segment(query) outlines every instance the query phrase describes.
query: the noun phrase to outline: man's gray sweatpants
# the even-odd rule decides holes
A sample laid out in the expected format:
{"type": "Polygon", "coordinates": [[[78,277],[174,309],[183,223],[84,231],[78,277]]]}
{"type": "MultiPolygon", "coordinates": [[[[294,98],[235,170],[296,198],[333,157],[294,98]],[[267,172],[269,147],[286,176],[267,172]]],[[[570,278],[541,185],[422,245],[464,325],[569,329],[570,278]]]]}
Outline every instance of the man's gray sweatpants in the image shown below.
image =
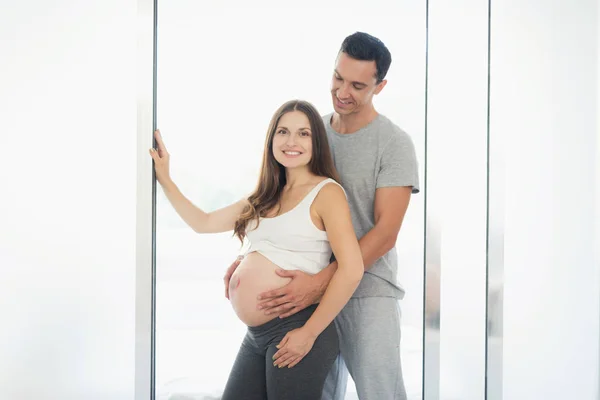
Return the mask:
{"type": "Polygon", "coordinates": [[[322,400],[343,400],[345,396],[348,377],[348,371],[356,385],[359,400],[407,400],[403,379],[400,356],[400,311],[398,299],[390,297],[366,297],[364,298],[351,298],[340,314],[336,317],[335,322],[339,337],[340,353],[329,374],[325,383],[322,400]]]}

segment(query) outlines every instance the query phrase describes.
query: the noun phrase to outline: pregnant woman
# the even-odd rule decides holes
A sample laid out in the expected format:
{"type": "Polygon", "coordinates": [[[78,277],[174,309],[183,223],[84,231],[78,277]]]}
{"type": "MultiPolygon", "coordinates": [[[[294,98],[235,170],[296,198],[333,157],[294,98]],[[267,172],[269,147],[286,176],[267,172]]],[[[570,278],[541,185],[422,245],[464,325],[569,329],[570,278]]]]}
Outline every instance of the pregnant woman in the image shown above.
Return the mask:
{"type": "Polygon", "coordinates": [[[337,334],[333,321],[358,286],[364,270],[360,248],[352,225],[349,206],[344,191],[338,182],[322,119],[317,111],[310,103],[295,100],[283,104],[273,116],[267,132],[261,169],[257,187],[248,197],[221,209],[208,213],[198,208],[181,193],[169,176],[169,156],[159,131],[155,132],[158,150],[150,149],[158,181],[171,204],[183,220],[197,233],[215,233],[231,231],[242,241],[249,241],[248,253],[231,278],[229,292],[232,306],[237,315],[249,328],[241,345],[221,400],[320,400],[325,379],[339,351],[337,334]],[[259,293],[284,286],[289,279],[276,275],[276,269],[300,270],[310,274],[317,273],[329,264],[332,251],[338,263],[338,268],[320,302],[284,319],[267,315],[257,309],[259,293]]]}

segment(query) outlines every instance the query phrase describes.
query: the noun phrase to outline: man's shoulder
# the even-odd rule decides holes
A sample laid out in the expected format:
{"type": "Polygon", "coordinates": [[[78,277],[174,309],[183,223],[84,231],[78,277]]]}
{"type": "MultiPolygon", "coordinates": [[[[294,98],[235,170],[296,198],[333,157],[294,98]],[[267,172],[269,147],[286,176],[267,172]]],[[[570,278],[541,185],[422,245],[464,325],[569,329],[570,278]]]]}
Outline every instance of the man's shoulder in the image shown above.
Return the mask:
{"type": "Polygon", "coordinates": [[[333,111],[329,113],[321,116],[325,128],[325,132],[327,137],[330,141],[333,140],[334,135],[335,136],[333,128],[331,126],[331,119],[333,115],[333,111]]]}
{"type": "Polygon", "coordinates": [[[412,138],[407,132],[394,122],[386,116],[382,114],[379,114],[379,123],[377,127],[376,131],[381,137],[385,142],[394,141],[402,143],[403,142],[412,142],[412,138]]]}
{"type": "Polygon", "coordinates": [[[321,117],[326,127],[328,127],[330,124],[331,118],[333,114],[333,112],[329,112],[329,113],[322,115],[321,117]]]}

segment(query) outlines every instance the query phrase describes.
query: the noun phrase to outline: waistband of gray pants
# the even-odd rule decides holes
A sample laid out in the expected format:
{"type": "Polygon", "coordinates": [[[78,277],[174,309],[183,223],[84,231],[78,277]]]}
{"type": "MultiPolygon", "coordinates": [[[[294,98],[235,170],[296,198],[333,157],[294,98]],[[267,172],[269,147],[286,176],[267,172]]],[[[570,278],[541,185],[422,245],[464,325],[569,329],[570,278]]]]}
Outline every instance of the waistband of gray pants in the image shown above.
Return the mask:
{"type": "Polygon", "coordinates": [[[313,304],[302,310],[288,317],[282,319],[282,318],[277,317],[263,324],[256,326],[252,327],[248,327],[249,332],[255,334],[259,334],[268,331],[281,325],[296,322],[303,321],[307,321],[317,308],[318,304],[313,304]]]}

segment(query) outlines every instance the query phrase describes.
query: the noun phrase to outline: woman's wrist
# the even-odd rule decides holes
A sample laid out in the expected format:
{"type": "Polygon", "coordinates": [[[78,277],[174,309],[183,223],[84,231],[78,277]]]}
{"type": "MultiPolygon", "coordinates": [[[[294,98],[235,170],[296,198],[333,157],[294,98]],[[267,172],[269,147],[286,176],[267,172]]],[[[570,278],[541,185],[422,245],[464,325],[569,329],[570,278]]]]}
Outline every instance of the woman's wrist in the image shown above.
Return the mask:
{"type": "Polygon", "coordinates": [[[161,185],[164,191],[169,191],[175,188],[176,186],[174,182],[172,181],[170,177],[168,178],[163,180],[163,182],[161,182],[161,185]]]}
{"type": "Polygon", "coordinates": [[[305,330],[304,331],[315,339],[321,334],[324,329],[325,328],[321,328],[314,322],[316,321],[311,321],[311,319],[309,319],[301,329],[305,330]]]}

